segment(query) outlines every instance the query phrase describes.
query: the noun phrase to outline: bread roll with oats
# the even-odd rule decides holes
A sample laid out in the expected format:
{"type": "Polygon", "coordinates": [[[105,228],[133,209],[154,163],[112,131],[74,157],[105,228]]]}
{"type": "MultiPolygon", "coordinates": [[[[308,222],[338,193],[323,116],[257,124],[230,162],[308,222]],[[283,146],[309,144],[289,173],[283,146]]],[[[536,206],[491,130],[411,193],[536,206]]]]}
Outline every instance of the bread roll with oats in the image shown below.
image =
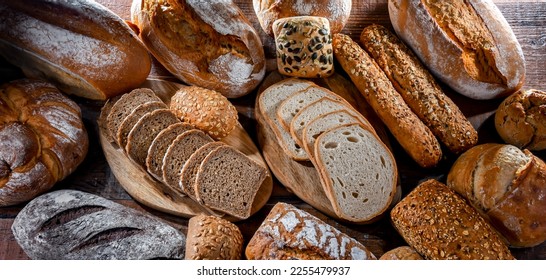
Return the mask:
{"type": "Polygon", "coordinates": [[[222,218],[214,216],[199,215],[193,217],[189,220],[186,244],[186,250],[185,259],[190,260],[240,260],[242,256],[243,244],[243,237],[238,227],[234,224],[222,218]]]}

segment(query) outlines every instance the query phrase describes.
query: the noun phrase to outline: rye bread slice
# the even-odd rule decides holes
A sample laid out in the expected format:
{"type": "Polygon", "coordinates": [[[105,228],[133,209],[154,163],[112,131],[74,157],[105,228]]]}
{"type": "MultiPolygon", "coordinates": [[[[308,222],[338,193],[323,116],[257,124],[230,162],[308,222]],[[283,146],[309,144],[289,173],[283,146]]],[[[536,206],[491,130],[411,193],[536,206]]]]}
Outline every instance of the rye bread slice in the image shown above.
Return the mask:
{"type": "Polygon", "coordinates": [[[108,141],[112,144],[115,140],[114,137],[110,132],[110,131],[107,126],[107,119],[111,111],[113,106],[122,96],[123,95],[118,95],[116,96],[111,98],[107,100],[101,109],[101,111],[98,120],[98,125],[106,139],[108,141]]]}
{"type": "Polygon", "coordinates": [[[118,129],[116,136],[117,142],[121,149],[125,149],[127,142],[127,138],[130,132],[135,125],[140,119],[143,116],[147,113],[151,112],[158,109],[163,109],[167,108],[166,104],[162,102],[152,101],[139,105],[128,115],[126,117],[122,122],[118,129]]]}
{"type": "Polygon", "coordinates": [[[395,159],[388,149],[376,134],[359,124],[350,124],[331,129],[321,134],[315,142],[315,163],[327,195],[332,203],[334,210],[338,216],[347,220],[359,223],[372,222],[378,218],[388,209],[395,194],[397,185],[397,169],[395,159]]]}
{"type": "Polygon", "coordinates": [[[180,187],[180,175],[185,163],[195,151],[206,144],[214,141],[211,137],[202,131],[197,129],[191,129],[176,137],[167,150],[164,157],[162,167],[162,177],[166,185],[177,191],[182,193],[182,189],[180,187]]]}
{"type": "Polygon", "coordinates": [[[191,199],[197,200],[194,187],[195,180],[200,166],[202,162],[211,151],[224,145],[226,145],[222,142],[212,142],[206,144],[198,149],[192,154],[184,165],[181,172],[180,181],[180,186],[183,192],[185,192],[191,199]]]}
{"type": "Polygon", "coordinates": [[[145,114],[135,125],[127,137],[126,151],[129,157],[135,161],[138,164],[144,167],[149,148],[156,136],[158,134],[167,127],[172,124],[178,123],[181,121],[168,109],[159,109],[145,114]]]}
{"type": "Polygon", "coordinates": [[[257,163],[239,151],[230,146],[225,145],[214,150],[207,155],[201,164],[199,168],[194,186],[196,195],[198,202],[214,210],[220,211],[232,216],[242,219],[247,219],[251,214],[252,205],[256,195],[262,183],[265,179],[267,175],[267,170],[261,165],[257,163]]]}
{"type": "Polygon", "coordinates": [[[122,95],[112,106],[109,114],[106,119],[106,126],[109,132],[116,141],[116,138],[119,127],[125,118],[138,106],[144,103],[151,102],[162,102],[160,98],[150,89],[146,88],[139,88],[127,93],[122,95]]]}
{"type": "Polygon", "coordinates": [[[194,128],[191,124],[179,122],[181,123],[172,124],[164,129],[155,137],[150,146],[148,150],[148,154],[146,158],[146,166],[147,170],[152,176],[158,180],[163,182],[163,173],[162,168],[164,157],[169,147],[174,140],[180,135],[194,128]]]}

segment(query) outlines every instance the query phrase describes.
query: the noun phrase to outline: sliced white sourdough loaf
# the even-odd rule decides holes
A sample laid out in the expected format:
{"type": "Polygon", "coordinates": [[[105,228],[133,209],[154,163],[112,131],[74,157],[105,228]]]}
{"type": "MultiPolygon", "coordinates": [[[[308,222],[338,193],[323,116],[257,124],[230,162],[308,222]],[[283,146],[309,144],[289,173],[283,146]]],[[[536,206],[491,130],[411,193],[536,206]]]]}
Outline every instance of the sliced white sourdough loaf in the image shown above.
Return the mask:
{"type": "Polygon", "coordinates": [[[262,116],[272,129],[277,139],[284,151],[292,158],[296,160],[309,160],[307,153],[295,142],[289,132],[283,128],[276,114],[278,108],[283,100],[296,92],[314,85],[312,82],[294,78],[290,78],[279,82],[272,85],[262,92],[258,98],[257,103],[262,116]]]}
{"type": "Polygon", "coordinates": [[[332,203],[334,210],[338,216],[347,220],[359,223],[372,222],[381,216],[389,207],[396,192],[397,184],[397,168],[394,158],[388,149],[375,133],[358,124],[350,124],[331,129],[321,134],[315,142],[315,163],[320,175],[327,195],[332,203]]]}
{"type": "Polygon", "coordinates": [[[221,146],[226,145],[222,142],[211,142],[206,144],[198,149],[189,157],[187,161],[184,165],[181,171],[180,182],[180,187],[191,199],[197,200],[194,186],[198,171],[201,164],[208,154],[215,149],[221,146]]]}
{"type": "Polygon", "coordinates": [[[257,163],[239,151],[229,146],[225,145],[211,151],[204,159],[199,168],[194,186],[197,200],[205,206],[225,213],[241,219],[247,219],[251,214],[252,204],[259,189],[267,174],[267,170],[261,165],[257,163]]]}
{"type": "Polygon", "coordinates": [[[116,140],[119,146],[123,149],[125,149],[127,142],[127,138],[129,134],[132,129],[140,119],[143,116],[147,113],[151,112],[158,109],[163,109],[167,108],[166,104],[162,102],[152,101],[151,102],[147,102],[137,106],[129,115],[127,115],[120,125],[117,132],[116,136],[116,140]]]}
{"type": "Polygon", "coordinates": [[[163,160],[168,148],[171,144],[177,137],[185,132],[194,128],[192,125],[185,123],[180,122],[171,125],[164,129],[155,137],[150,146],[148,152],[146,159],[146,167],[148,172],[155,178],[160,181],[163,181],[163,169],[162,171],[163,160]]]}

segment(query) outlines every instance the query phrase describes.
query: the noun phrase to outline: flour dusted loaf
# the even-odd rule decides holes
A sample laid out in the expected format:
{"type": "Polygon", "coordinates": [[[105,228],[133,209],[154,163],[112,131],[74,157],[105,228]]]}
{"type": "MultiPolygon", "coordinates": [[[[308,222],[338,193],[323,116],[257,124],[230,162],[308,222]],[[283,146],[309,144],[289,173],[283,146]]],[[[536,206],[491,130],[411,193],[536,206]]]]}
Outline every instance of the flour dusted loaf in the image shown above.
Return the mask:
{"type": "Polygon", "coordinates": [[[132,90],[144,82],[151,69],[151,59],[146,49],[126,23],[118,16],[94,1],[85,0],[56,1],[52,0],[40,1],[23,0],[19,1],[3,1],[0,10],[0,55],[13,64],[21,68],[28,77],[47,79],[64,92],[95,100],[103,100],[132,90]]]}
{"type": "Polygon", "coordinates": [[[410,0],[389,0],[388,7],[390,19],[396,33],[410,46],[429,69],[445,83],[461,94],[474,99],[491,99],[506,96],[516,91],[522,86],[525,76],[525,62],[522,50],[516,38],[507,21],[492,0],[452,1],[410,0]]]}
{"type": "Polygon", "coordinates": [[[110,259],[184,259],[185,236],[176,229],[155,218],[143,213],[95,195],[73,190],[60,190],[45,194],[33,200],[24,207],[16,217],[12,226],[12,230],[16,240],[30,258],[35,259],[57,260],[62,259],[97,260],[110,259]]]}
{"type": "Polygon", "coordinates": [[[352,6],[352,0],[302,0],[298,1],[288,0],[253,0],[253,7],[261,26],[265,33],[273,37],[274,33],[272,29],[273,23],[277,20],[283,18],[301,16],[309,16],[324,17],[329,21],[332,33],[339,33],[343,29],[349,18],[352,6]]]}
{"type": "Polygon", "coordinates": [[[514,259],[500,235],[480,215],[467,201],[450,188],[434,179],[430,179],[417,186],[393,208],[390,214],[392,222],[395,228],[411,247],[426,259],[465,259],[514,259]]]}
{"type": "Polygon", "coordinates": [[[140,28],[140,37],[154,57],[171,73],[186,83],[218,91],[228,98],[240,97],[249,93],[260,83],[265,74],[265,57],[263,48],[260,38],[237,5],[230,0],[214,0],[210,1],[192,0],[134,0],[131,10],[132,21],[140,28]]]}
{"type": "Polygon", "coordinates": [[[36,80],[23,79],[10,82],[0,86],[0,207],[18,204],[27,201],[52,188],[54,184],[72,173],[84,159],[88,151],[88,135],[83,123],[80,109],[78,105],[60,93],[56,87],[50,83],[36,80]]]}
{"type": "Polygon", "coordinates": [[[527,149],[533,151],[538,151],[546,149],[546,92],[534,89],[522,90],[507,97],[499,106],[495,114],[495,126],[498,133],[505,142],[523,149],[527,149]]]}
{"type": "Polygon", "coordinates": [[[273,260],[300,259],[311,260],[315,259],[332,260],[375,260],[376,258],[364,245],[314,216],[289,204],[279,202],[273,207],[268,215],[257,230],[249,242],[245,252],[247,259],[252,260],[273,260]]]}
{"type": "Polygon", "coordinates": [[[189,260],[240,260],[242,256],[243,244],[243,237],[238,227],[234,224],[224,219],[213,216],[199,215],[189,219],[187,237],[185,258],[189,260]]]}
{"type": "Polygon", "coordinates": [[[478,145],[464,153],[456,160],[448,174],[447,181],[448,186],[463,196],[480,212],[513,247],[531,247],[546,241],[546,219],[544,215],[546,208],[546,164],[540,159],[527,150],[523,151],[513,145],[497,144],[490,144],[478,145]]]}

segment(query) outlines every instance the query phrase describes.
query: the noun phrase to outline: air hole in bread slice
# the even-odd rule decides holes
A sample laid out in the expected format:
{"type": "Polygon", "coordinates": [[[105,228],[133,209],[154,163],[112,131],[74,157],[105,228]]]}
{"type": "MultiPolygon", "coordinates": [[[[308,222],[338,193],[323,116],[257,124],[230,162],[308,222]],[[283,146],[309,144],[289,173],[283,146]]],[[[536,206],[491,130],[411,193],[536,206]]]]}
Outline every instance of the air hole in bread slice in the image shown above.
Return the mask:
{"type": "Polygon", "coordinates": [[[347,137],[347,141],[354,143],[358,143],[360,141],[357,137],[349,136],[351,137],[347,137]]]}
{"type": "Polygon", "coordinates": [[[338,147],[338,143],[332,142],[327,142],[324,146],[324,148],[329,149],[336,149],[338,147]]]}
{"type": "Polygon", "coordinates": [[[351,134],[351,132],[349,131],[345,131],[341,133],[346,136],[351,134]]]}
{"type": "Polygon", "coordinates": [[[359,194],[356,192],[352,192],[352,196],[355,198],[358,198],[359,194]]]}

